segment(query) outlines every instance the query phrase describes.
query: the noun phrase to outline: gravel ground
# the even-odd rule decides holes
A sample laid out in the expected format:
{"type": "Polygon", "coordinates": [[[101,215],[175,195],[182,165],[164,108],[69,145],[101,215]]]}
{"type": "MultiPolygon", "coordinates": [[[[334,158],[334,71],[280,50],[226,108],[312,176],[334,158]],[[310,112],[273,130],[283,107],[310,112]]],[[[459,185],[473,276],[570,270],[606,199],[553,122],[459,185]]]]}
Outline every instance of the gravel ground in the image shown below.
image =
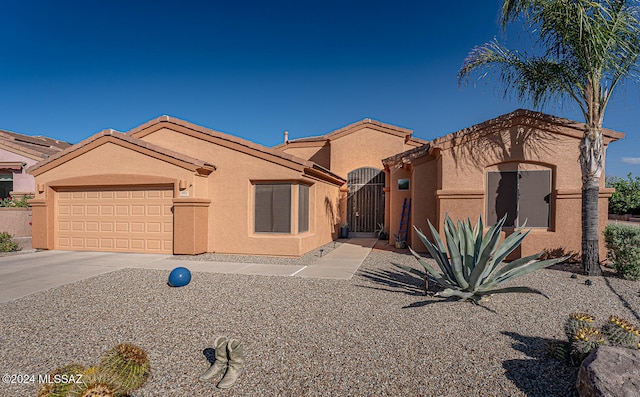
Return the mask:
{"type": "Polygon", "coordinates": [[[177,255],[172,257],[172,259],[179,260],[217,261],[220,262],[247,263],[258,263],[284,265],[300,265],[307,266],[312,264],[321,257],[328,254],[334,249],[343,244],[344,240],[337,240],[315,249],[300,257],[285,257],[263,256],[240,255],[209,253],[198,255],[177,255]]]}
{"type": "MultiPolygon", "coordinates": [[[[130,342],[147,349],[152,367],[152,378],[132,396],[563,396],[573,396],[576,371],[546,356],[548,342],[563,339],[562,327],[568,312],[587,311],[604,321],[611,313],[640,324],[639,283],[611,277],[596,277],[592,286],[584,285],[586,277],[570,278],[571,272],[547,269],[519,279],[516,283],[542,289],[550,299],[538,295],[510,294],[493,296],[481,306],[423,295],[423,281],[399,269],[394,263],[418,267],[414,259],[403,253],[373,251],[351,281],[222,274],[194,273],[190,285],[180,288],[166,287],[167,271],[126,269],[35,294],[0,306],[3,321],[0,325],[0,373],[45,374],[57,367],[74,362],[88,366],[97,362],[104,351],[121,342],[130,342]],[[225,392],[217,389],[214,382],[197,380],[209,365],[204,353],[218,334],[241,339],[245,343],[245,369],[235,386],[225,392]]],[[[0,396],[36,396],[37,385],[1,385],[0,396]]]]}

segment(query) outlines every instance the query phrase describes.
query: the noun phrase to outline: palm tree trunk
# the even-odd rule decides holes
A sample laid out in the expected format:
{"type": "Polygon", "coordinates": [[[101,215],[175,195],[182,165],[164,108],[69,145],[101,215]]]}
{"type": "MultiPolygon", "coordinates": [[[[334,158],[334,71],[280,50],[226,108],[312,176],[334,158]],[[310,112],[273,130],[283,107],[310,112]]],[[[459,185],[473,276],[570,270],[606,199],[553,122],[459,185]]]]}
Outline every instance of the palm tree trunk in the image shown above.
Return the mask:
{"type": "Polygon", "coordinates": [[[580,156],[580,160],[582,172],[582,262],[584,271],[588,275],[597,276],[602,274],[599,262],[598,204],[599,198],[600,178],[603,168],[603,161],[604,149],[602,131],[598,126],[589,126],[582,139],[580,146],[581,151],[580,156]]]}

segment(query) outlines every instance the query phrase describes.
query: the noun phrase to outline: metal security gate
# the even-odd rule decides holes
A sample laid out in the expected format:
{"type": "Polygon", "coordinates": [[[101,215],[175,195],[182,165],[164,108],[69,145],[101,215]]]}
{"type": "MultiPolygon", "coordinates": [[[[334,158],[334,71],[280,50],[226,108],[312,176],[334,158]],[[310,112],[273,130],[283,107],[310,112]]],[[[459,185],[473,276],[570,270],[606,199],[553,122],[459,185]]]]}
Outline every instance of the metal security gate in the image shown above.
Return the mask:
{"type": "Polygon", "coordinates": [[[347,220],[350,232],[359,233],[374,233],[377,228],[377,224],[384,224],[384,195],[383,190],[385,183],[385,175],[383,171],[374,168],[367,167],[357,169],[348,173],[348,181],[347,220]]]}

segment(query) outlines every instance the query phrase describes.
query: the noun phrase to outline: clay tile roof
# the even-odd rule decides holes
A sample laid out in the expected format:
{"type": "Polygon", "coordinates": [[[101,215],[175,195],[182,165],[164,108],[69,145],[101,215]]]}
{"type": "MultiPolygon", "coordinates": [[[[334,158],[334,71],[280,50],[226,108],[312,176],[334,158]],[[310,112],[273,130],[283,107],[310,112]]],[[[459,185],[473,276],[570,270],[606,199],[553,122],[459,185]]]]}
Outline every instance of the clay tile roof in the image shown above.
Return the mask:
{"type": "MultiPolygon", "coordinates": [[[[572,136],[580,138],[585,128],[585,124],[571,120],[554,116],[539,112],[523,109],[519,109],[510,113],[502,115],[475,125],[434,139],[428,142],[424,145],[398,154],[390,157],[383,160],[383,164],[392,165],[402,162],[410,162],[414,159],[427,155],[432,148],[445,148],[455,146],[480,136],[484,133],[491,132],[493,128],[503,128],[514,123],[531,123],[541,128],[545,128],[558,133],[572,136]]],[[[609,129],[603,128],[602,131],[604,136],[612,140],[623,139],[626,134],[609,129]]]]}
{"type": "Polygon", "coordinates": [[[324,173],[333,177],[341,179],[342,178],[311,161],[290,154],[276,148],[271,148],[225,133],[194,124],[184,120],[164,115],[148,122],[127,132],[126,135],[132,137],[141,132],[151,127],[164,122],[175,124],[219,139],[239,145],[245,148],[248,152],[252,150],[279,158],[287,160],[306,168],[319,170],[324,173]]]}
{"type": "MultiPolygon", "coordinates": [[[[564,118],[558,117],[535,111],[524,109],[519,109],[510,113],[502,115],[475,125],[446,135],[430,141],[431,146],[438,147],[444,144],[455,145],[459,144],[462,140],[471,139],[483,131],[489,130],[493,127],[510,123],[518,119],[526,124],[527,121],[534,122],[536,126],[554,131],[559,133],[576,137],[581,137],[585,128],[585,124],[564,118]]],[[[604,136],[615,140],[624,138],[625,134],[609,129],[603,128],[602,131],[604,136]]]]}
{"type": "Polygon", "coordinates": [[[8,149],[23,153],[30,157],[34,157],[37,159],[45,159],[71,146],[70,143],[42,136],[31,136],[3,130],[0,130],[0,145],[8,149]]]}
{"type": "Polygon", "coordinates": [[[75,152],[92,143],[104,137],[112,137],[117,139],[151,151],[193,165],[197,167],[211,170],[215,170],[216,166],[198,159],[164,148],[114,130],[108,129],[97,133],[86,139],[32,166],[26,171],[32,172],[60,158],[75,152]]]}
{"type": "Polygon", "coordinates": [[[250,141],[242,138],[194,124],[184,120],[164,115],[148,122],[127,132],[126,135],[130,136],[134,136],[138,133],[148,128],[164,122],[175,124],[222,140],[238,144],[246,148],[269,154],[295,162],[305,166],[311,166],[312,162],[303,159],[289,154],[279,150],[270,148],[250,141]]]}
{"type": "Polygon", "coordinates": [[[394,164],[411,162],[412,160],[423,156],[429,153],[431,145],[427,143],[427,144],[414,148],[384,159],[381,161],[385,165],[392,165],[394,164]]]}
{"type": "MultiPolygon", "coordinates": [[[[413,134],[413,130],[400,127],[368,118],[364,119],[353,123],[323,135],[306,137],[295,139],[291,139],[286,143],[307,142],[314,142],[334,139],[362,126],[370,126],[377,127],[392,131],[399,135],[405,136],[413,134]]],[[[284,146],[282,143],[276,147],[284,146]]]]}

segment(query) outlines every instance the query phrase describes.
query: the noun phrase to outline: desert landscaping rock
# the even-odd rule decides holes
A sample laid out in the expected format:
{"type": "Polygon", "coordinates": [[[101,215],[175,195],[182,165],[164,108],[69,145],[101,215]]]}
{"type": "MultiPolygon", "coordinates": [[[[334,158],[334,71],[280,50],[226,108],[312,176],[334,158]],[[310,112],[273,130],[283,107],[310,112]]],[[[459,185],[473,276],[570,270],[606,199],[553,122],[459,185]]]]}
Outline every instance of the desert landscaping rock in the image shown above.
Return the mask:
{"type": "MultiPolygon", "coordinates": [[[[173,289],[166,285],[168,270],[124,269],[35,294],[0,305],[3,321],[0,326],[0,365],[2,374],[46,374],[55,368],[72,362],[90,366],[108,349],[122,342],[134,343],[148,351],[152,372],[149,382],[132,397],[171,396],[539,396],[576,396],[576,370],[547,356],[549,342],[564,339],[563,325],[569,312],[588,312],[603,320],[613,313],[638,324],[638,283],[611,277],[598,278],[592,287],[584,284],[586,277],[570,278],[570,271],[544,270],[516,280],[516,284],[541,289],[551,298],[528,294],[494,295],[480,306],[424,295],[424,280],[400,269],[396,264],[420,268],[411,255],[373,250],[352,280],[307,279],[291,277],[193,273],[190,285],[173,289]],[[235,386],[225,392],[217,389],[214,382],[197,379],[210,365],[203,353],[219,334],[244,341],[245,367],[235,386]]],[[[34,397],[38,384],[2,384],[0,396],[34,397]]]]}
{"type": "Polygon", "coordinates": [[[640,351],[621,347],[603,346],[595,350],[583,361],[578,374],[577,387],[580,397],[603,397],[614,396],[627,397],[640,396],[640,351]]]}

